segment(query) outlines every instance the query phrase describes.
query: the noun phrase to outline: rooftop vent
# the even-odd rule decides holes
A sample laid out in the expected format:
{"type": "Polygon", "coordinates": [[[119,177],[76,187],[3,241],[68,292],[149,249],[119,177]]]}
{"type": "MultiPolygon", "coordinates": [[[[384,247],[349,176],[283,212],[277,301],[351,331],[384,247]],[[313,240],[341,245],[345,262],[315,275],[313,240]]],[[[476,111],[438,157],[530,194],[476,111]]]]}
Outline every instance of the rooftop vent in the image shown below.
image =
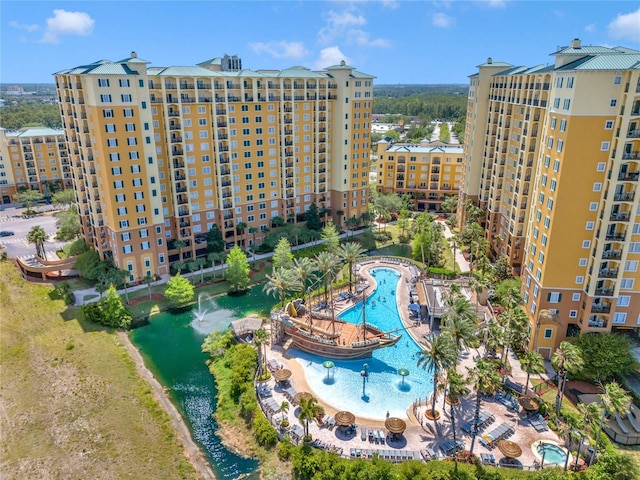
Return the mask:
{"type": "Polygon", "coordinates": [[[492,58],[490,57],[488,57],[487,62],[487,64],[492,64],[492,58]]]}
{"type": "Polygon", "coordinates": [[[571,47],[577,49],[581,48],[581,42],[579,38],[574,38],[571,43],[571,47]]]}
{"type": "Polygon", "coordinates": [[[137,58],[137,53],[134,51],[132,51],[130,55],[131,58],[137,58]]]}

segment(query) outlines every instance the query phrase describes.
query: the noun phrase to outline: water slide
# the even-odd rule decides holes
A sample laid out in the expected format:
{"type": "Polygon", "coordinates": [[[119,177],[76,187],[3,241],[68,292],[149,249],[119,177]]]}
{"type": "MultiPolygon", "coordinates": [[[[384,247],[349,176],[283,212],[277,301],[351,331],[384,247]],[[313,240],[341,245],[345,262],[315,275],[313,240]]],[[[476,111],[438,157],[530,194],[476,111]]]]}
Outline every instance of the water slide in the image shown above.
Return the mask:
{"type": "Polygon", "coordinates": [[[624,434],[628,434],[630,432],[629,431],[624,424],[622,419],[618,413],[616,411],[615,416],[617,424],[620,429],[624,434]]]}
{"type": "Polygon", "coordinates": [[[627,418],[633,428],[636,432],[640,433],[640,426],[639,428],[636,422],[636,417],[640,414],[634,405],[630,405],[630,410],[627,414],[627,418]]]}

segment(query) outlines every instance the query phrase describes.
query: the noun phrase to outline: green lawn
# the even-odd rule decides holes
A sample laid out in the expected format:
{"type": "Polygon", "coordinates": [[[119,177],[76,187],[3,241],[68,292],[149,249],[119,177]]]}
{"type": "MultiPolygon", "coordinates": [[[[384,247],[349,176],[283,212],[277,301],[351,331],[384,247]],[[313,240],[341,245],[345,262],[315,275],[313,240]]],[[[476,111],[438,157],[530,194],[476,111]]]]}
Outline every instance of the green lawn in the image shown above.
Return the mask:
{"type": "Polygon", "coordinates": [[[0,312],[0,363],[2,378],[0,423],[3,478],[74,478],[131,479],[158,478],[158,474],[167,479],[195,478],[194,470],[185,457],[167,415],[156,402],[148,385],[138,377],[134,365],[115,333],[82,321],[79,309],[65,307],[62,301],[56,299],[51,286],[25,282],[11,262],[0,262],[0,312]]]}

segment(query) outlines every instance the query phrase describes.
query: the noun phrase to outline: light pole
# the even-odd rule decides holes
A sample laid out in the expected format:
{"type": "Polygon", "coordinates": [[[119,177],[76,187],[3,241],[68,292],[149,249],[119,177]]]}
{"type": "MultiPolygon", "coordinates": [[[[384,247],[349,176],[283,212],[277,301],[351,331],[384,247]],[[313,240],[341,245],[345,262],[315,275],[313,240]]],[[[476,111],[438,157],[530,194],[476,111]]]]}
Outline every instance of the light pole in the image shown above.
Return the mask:
{"type": "Polygon", "coordinates": [[[362,392],[362,397],[366,402],[367,396],[365,390],[365,385],[369,375],[368,368],[368,364],[364,362],[362,369],[360,373],[363,381],[362,392]]]}

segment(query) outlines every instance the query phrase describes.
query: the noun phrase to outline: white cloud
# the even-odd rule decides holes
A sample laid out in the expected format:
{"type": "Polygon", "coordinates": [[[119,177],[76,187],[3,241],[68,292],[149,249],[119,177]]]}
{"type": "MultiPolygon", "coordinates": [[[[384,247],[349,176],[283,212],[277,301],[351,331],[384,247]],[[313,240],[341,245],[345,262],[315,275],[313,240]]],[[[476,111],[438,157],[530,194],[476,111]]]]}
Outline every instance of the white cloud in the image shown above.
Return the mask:
{"type": "Polygon", "coordinates": [[[640,42],[640,7],[637,11],[626,14],[619,14],[614,20],[610,22],[607,28],[608,34],[613,38],[640,42]]]}
{"type": "Polygon", "coordinates": [[[381,2],[384,8],[392,9],[394,10],[398,8],[399,6],[399,2],[395,0],[382,0],[382,2],[381,2]]]}
{"type": "Polygon", "coordinates": [[[10,21],[8,25],[14,28],[22,30],[26,30],[28,32],[33,32],[39,29],[39,25],[35,24],[21,24],[15,21],[10,21]]]}
{"type": "Polygon", "coordinates": [[[455,22],[454,18],[443,13],[441,12],[435,14],[432,18],[432,22],[434,26],[438,27],[445,28],[452,26],[455,22]]]}
{"type": "Polygon", "coordinates": [[[95,20],[90,17],[90,15],[84,12],[72,12],[60,9],[53,11],[54,16],[46,20],[47,25],[45,33],[41,41],[43,43],[58,43],[60,37],[66,35],[88,36],[92,33],[95,25],[95,20]]]}
{"type": "Polygon", "coordinates": [[[340,62],[344,60],[347,64],[351,64],[351,60],[345,55],[341,52],[338,46],[333,46],[322,49],[317,60],[315,64],[315,69],[320,70],[327,67],[340,64],[340,62]]]}
{"type": "Polygon", "coordinates": [[[372,39],[371,38],[369,33],[365,31],[357,29],[354,29],[349,31],[346,35],[347,39],[347,43],[351,44],[355,44],[359,46],[379,47],[383,47],[385,48],[390,47],[390,41],[382,38],[372,39]]]}
{"type": "Polygon", "coordinates": [[[366,19],[361,15],[349,10],[345,10],[341,12],[330,10],[326,16],[326,25],[319,30],[318,36],[320,43],[329,43],[342,36],[353,27],[362,26],[366,25],[366,19]]]}
{"type": "Polygon", "coordinates": [[[585,27],[585,31],[592,33],[596,32],[596,25],[594,24],[590,24],[586,26],[585,27]]]}
{"type": "Polygon", "coordinates": [[[272,41],[270,42],[260,42],[250,43],[249,46],[255,53],[265,53],[270,55],[275,58],[302,59],[310,52],[307,50],[302,42],[272,41]]]}
{"type": "Polygon", "coordinates": [[[507,1],[505,0],[488,0],[487,2],[490,7],[495,8],[501,8],[506,6],[507,1]]]}

